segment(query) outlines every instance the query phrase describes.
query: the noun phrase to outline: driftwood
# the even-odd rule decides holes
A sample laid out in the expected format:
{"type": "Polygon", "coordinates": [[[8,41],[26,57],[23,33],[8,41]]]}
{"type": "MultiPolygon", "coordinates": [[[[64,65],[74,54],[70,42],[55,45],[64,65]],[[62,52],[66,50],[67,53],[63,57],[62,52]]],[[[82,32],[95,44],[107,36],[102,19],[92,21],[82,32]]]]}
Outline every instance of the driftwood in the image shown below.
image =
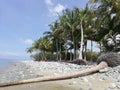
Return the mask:
{"type": "Polygon", "coordinates": [[[112,67],[114,67],[120,65],[120,56],[118,54],[114,53],[109,53],[101,55],[98,59],[98,65],[95,66],[89,69],[86,69],[81,71],[68,74],[59,75],[57,76],[44,77],[40,78],[42,77],[38,78],[36,78],[25,80],[18,81],[5,83],[0,83],[0,87],[3,87],[10,86],[23,84],[32,83],[40,82],[49,81],[58,80],[67,79],[71,78],[85,75],[93,73],[99,71],[99,70],[109,66],[112,67]]]}

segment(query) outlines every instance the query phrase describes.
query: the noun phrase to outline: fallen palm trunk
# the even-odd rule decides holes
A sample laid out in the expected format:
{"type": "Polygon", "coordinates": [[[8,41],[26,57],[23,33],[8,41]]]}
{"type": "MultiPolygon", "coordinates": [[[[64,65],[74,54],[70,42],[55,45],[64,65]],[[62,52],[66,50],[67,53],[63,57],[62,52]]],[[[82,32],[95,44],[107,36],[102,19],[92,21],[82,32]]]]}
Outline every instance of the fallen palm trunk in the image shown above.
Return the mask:
{"type": "Polygon", "coordinates": [[[109,66],[113,67],[119,65],[120,65],[120,59],[119,55],[118,55],[114,53],[107,53],[109,54],[105,54],[101,56],[98,58],[98,63],[100,63],[92,68],[86,69],[81,71],[68,74],[65,74],[57,76],[53,76],[36,78],[25,80],[11,82],[5,83],[0,83],[0,87],[4,87],[9,86],[17,85],[31,83],[39,82],[48,81],[59,80],[72,78],[85,75],[93,73],[102,69],[109,66]]]}

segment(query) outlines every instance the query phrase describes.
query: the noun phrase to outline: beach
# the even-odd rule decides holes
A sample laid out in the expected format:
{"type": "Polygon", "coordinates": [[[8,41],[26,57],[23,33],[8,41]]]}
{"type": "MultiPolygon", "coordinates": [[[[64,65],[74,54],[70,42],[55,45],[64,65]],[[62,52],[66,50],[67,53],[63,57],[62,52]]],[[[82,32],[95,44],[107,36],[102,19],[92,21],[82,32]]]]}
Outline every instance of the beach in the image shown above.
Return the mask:
{"type": "Polygon", "coordinates": [[[120,89],[117,88],[113,86],[111,86],[114,82],[108,80],[104,81],[102,81],[96,80],[87,82],[79,79],[77,78],[75,79],[60,80],[56,81],[42,82],[28,84],[13,86],[0,88],[0,90],[120,90],[120,89]],[[110,88],[112,89],[107,89],[110,88]]]}
{"type": "MultiPolygon", "coordinates": [[[[120,66],[118,66],[114,68],[109,68],[102,70],[99,72],[85,76],[63,80],[52,81],[42,82],[26,84],[13,86],[5,87],[0,87],[0,90],[36,90],[72,90],[120,90],[120,66]]],[[[83,65],[78,65],[66,63],[56,62],[44,62],[26,61],[20,61],[22,62],[17,62],[13,64],[10,65],[8,69],[1,74],[0,75],[0,83],[3,83],[12,81],[16,81],[28,79],[32,78],[43,77],[50,76],[54,76],[67,73],[71,73],[73,72],[82,70],[87,68],[94,67],[91,65],[87,66],[83,65]]]]}

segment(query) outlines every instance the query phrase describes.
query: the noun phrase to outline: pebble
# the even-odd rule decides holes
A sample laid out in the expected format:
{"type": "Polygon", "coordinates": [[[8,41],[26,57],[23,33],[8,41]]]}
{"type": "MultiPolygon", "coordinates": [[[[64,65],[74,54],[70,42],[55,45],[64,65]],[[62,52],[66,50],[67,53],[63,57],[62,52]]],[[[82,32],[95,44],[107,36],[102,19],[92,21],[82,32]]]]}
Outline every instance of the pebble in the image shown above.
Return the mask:
{"type": "Polygon", "coordinates": [[[116,85],[117,88],[120,89],[120,82],[117,82],[116,85]]]}
{"type": "Polygon", "coordinates": [[[69,85],[73,85],[74,84],[70,82],[69,85]]]}
{"type": "Polygon", "coordinates": [[[81,90],[85,90],[82,88],[78,89],[81,90]]]}
{"type": "Polygon", "coordinates": [[[91,88],[87,89],[90,90],[94,90],[91,88]]]}
{"type": "Polygon", "coordinates": [[[31,86],[33,85],[28,85],[29,88],[33,87],[31,86]]]}
{"type": "Polygon", "coordinates": [[[73,81],[68,84],[70,85],[74,85],[78,83],[75,81],[73,81]]]}
{"type": "Polygon", "coordinates": [[[112,90],[114,89],[107,88],[104,90],[112,90]]]}
{"type": "Polygon", "coordinates": [[[99,70],[100,73],[105,73],[109,70],[108,66],[107,68],[99,70]]]}
{"type": "Polygon", "coordinates": [[[85,82],[89,82],[87,78],[85,77],[80,78],[85,82]]]}
{"type": "Polygon", "coordinates": [[[90,76],[91,81],[92,80],[94,80],[96,79],[92,76],[90,76]]]}
{"type": "Polygon", "coordinates": [[[116,84],[114,83],[110,83],[109,88],[112,89],[116,88],[116,84]]]}
{"type": "Polygon", "coordinates": [[[120,66],[116,66],[118,67],[110,68],[109,68],[107,72],[103,73],[101,73],[98,75],[102,78],[101,79],[105,80],[109,80],[109,79],[117,81],[115,82],[120,81],[120,71],[119,73],[120,69],[120,66]]]}

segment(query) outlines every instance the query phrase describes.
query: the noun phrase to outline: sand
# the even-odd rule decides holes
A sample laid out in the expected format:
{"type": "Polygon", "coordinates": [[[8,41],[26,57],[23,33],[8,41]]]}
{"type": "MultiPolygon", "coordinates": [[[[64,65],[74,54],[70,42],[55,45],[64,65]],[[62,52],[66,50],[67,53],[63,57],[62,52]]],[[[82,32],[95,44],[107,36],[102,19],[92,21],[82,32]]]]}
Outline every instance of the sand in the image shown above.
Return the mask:
{"type": "MultiPolygon", "coordinates": [[[[97,79],[90,79],[91,76],[92,78],[92,75],[88,75],[90,76],[79,78],[76,78],[64,80],[52,81],[43,82],[33,83],[20,85],[5,87],[0,87],[0,90],[108,90],[108,86],[109,88],[114,82],[115,81],[107,80],[101,80],[101,81],[96,78],[98,77],[93,77],[97,79]],[[89,80],[88,78],[89,77],[89,80]],[[87,81],[86,79],[87,78],[87,81]]],[[[120,90],[120,89],[119,89],[115,87],[114,89],[114,86],[112,90],[120,90]]]]}
{"type": "MultiPolygon", "coordinates": [[[[0,87],[0,90],[120,90],[120,87],[119,89],[115,86],[114,86],[116,82],[114,80],[110,79],[108,80],[107,78],[106,80],[100,79],[100,74],[97,74],[96,73],[86,76],[75,78],[63,80],[52,81],[42,82],[32,83],[28,84],[18,85],[6,87],[0,87]]],[[[38,73],[42,74],[40,75],[43,76],[49,76],[55,74],[54,72],[47,70],[49,71],[45,70],[47,71],[39,71],[38,73]]]]}

